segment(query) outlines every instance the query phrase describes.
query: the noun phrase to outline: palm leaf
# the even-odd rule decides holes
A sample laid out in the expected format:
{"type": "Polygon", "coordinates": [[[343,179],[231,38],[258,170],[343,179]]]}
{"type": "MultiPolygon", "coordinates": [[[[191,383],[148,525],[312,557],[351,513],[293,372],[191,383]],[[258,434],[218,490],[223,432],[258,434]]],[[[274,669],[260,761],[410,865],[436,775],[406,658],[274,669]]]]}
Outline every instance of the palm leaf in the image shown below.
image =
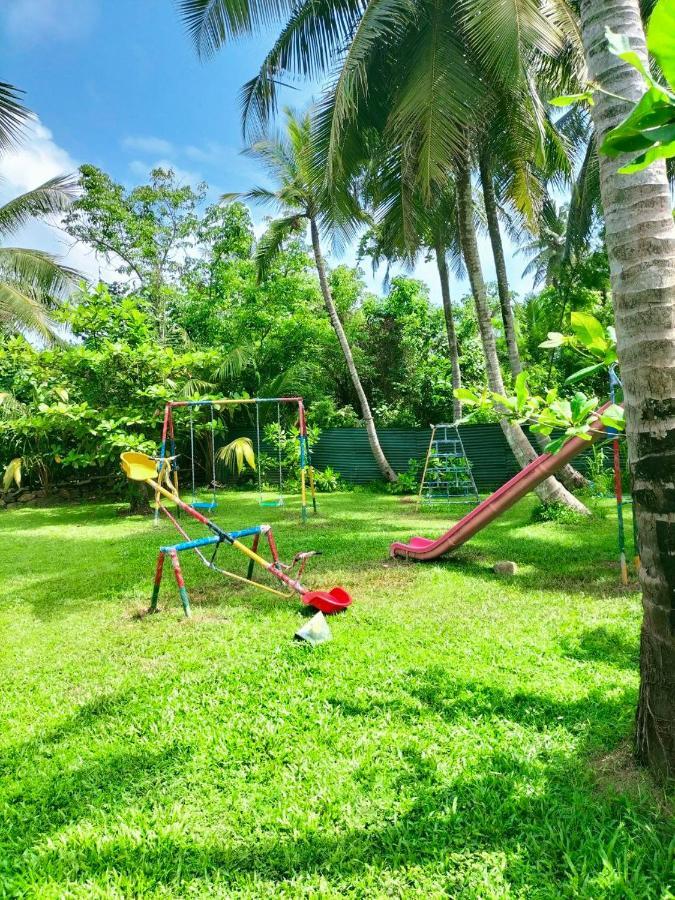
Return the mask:
{"type": "Polygon", "coordinates": [[[18,457],[11,460],[5,468],[3,476],[3,490],[8,491],[13,482],[17,488],[20,488],[22,479],[22,458],[18,457]]]}
{"type": "Polygon", "coordinates": [[[77,196],[78,186],[76,178],[71,175],[54,177],[38,187],[8,201],[5,205],[0,207],[0,234],[7,235],[16,231],[32,219],[38,217],[44,217],[61,213],[67,210],[73,200],[77,196]]]}
{"type": "Polygon", "coordinates": [[[256,466],[255,455],[253,448],[251,439],[244,437],[234,439],[228,444],[222,447],[217,451],[216,458],[223,461],[227,467],[239,474],[241,473],[246,463],[250,468],[255,470],[256,466]]]}
{"type": "Polygon", "coordinates": [[[293,0],[179,0],[179,9],[187,29],[200,56],[210,56],[226,42],[236,37],[258,31],[281,19],[285,15],[291,12],[294,5],[293,0]]]}
{"type": "Polygon", "coordinates": [[[6,151],[15,145],[27,120],[31,116],[29,112],[19,99],[19,91],[11,84],[4,82],[0,82],[0,151],[6,151]]]}
{"type": "Polygon", "coordinates": [[[10,281],[28,290],[39,300],[49,306],[53,305],[55,301],[66,296],[72,288],[82,277],[80,273],[73,269],[62,265],[53,255],[43,251],[3,246],[0,250],[0,279],[10,281]]]}

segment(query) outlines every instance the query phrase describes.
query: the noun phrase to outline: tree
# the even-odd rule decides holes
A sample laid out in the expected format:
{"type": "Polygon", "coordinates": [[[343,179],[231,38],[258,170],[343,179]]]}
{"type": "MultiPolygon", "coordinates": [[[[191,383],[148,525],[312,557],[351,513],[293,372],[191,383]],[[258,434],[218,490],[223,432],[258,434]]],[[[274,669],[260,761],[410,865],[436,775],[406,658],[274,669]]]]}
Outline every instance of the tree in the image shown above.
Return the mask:
{"type": "Polygon", "coordinates": [[[258,245],[257,256],[260,275],[264,276],[272,260],[288,238],[309,225],[312,249],[322,295],[331,324],[339,342],[359,404],[373,455],[384,477],[389,481],[396,481],[396,475],[386,458],[380,444],[370,406],[357,369],[350,344],[333,300],[322,250],[320,232],[321,226],[328,231],[336,230],[335,201],[316,177],[313,165],[312,123],[309,114],[299,116],[286,110],[286,136],[258,141],[251,149],[251,154],[262,162],[277,185],[275,192],[257,187],[243,196],[273,206],[283,215],[272,221],[258,245]]]}
{"type": "MultiPolygon", "coordinates": [[[[393,196],[382,195],[381,184],[392,182],[377,164],[371,165],[365,183],[365,193],[377,222],[361,242],[360,255],[370,255],[375,269],[384,257],[389,267],[394,262],[400,262],[411,269],[422,253],[435,260],[440,284],[448,352],[452,368],[452,383],[455,390],[462,389],[462,379],[458,344],[450,285],[449,259],[456,273],[462,274],[463,268],[458,233],[456,198],[452,182],[429,204],[406,197],[401,190],[393,196]],[[415,202],[415,214],[406,218],[405,203],[415,202]]],[[[458,421],[462,415],[461,401],[454,395],[453,402],[453,420],[458,421]]],[[[393,183],[402,188],[400,180],[396,179],[393,183]]]]}
{"type": "MultiPolygon", "coordinates": [[[[460,163],[457,175],[457,190],[461,243],[476,308],[477,319],[486,361],[486,372],[489,389],[493,392],[504,395],[504,385],[498,358],[490,311],[487,301],[487,294],[483,277],[474,222],[474,210],[468,162],[460,163]]],[[[510,447],[519,465],[523,467],[532,461],[537,455],[519,425],[502,418],[500,423],[510,447]]],[[[589,511],[554,478],[549,478],[535,490],[542,501],[563,503],[583,514],[589,511]]]]}
{"type": "MultiPolygon", "coordinates": [[[[675,775],[675,567],[673,563],[675,504],[673,499],[675,428],[673,423],[675,355],[675,235],[665,163],[656,161],[648,168],[626,174],[619,173],[620,165],[631,161],[631,153],[615,158],[600,154],[600,180],[615,313],[619,360],[622,374],[628,446],[639,535],[644,615],[641,638],[640,691],[637,719],[637,753],[657,774],[675,775]]],[[[641,74],[610,52],[605,29],[618,32],[644,66],[648,65],[644,33],[638,0],[581,0],[582,33],[590,79],[601,88],[596,93],[592,113],[599,142],[621,121],[633,103],[643,95],[641,74]]],[[[675,57],[659,59],[673,84],[675,80],[675,57]]]]}
{"type": "Polygon", "coordinates": [[[204,196],[204,185],[195,190],[191,186],[178,184],[173,171],[159,168],[150,172],[150,183],[127,190],[95,166],[85,165],[80,168],[81,195],[75,202],[66,217],[64,227],[70,235],[86,243],[117,265],[117,271],[127,278],[135,278],[141,291],[150,298],[161,344],[167,342],[173,289],[186,264],[186,257],[195,245],[200,222],[197,209],[204,196]]]}
{"type": "MultiPolygon", "coordinates": [[[[46,252],[11,246],[0,246],[0,327],[6,334],[32,333],[49,344],[57,340],[52,313],[80,277],[77,272],[61,264],[55,256],[46,252]]],[[[43,219],[66,211],[74,198],[75,182],[70,176],[59,176],[9,201],[0,208],[0,238],[6,239],[32,219],[43,219]]]]}

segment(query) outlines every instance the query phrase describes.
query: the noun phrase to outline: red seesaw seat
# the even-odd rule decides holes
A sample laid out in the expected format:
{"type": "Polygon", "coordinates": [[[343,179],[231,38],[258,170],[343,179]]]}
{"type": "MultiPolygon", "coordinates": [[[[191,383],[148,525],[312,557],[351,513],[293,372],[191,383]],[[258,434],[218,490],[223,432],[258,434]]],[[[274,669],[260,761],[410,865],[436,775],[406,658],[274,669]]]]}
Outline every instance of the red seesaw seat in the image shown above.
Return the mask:
{"type": "Polygon", "coordinates": [[[345,609],[352,604],[352,599],[350,595],[344,588],[339,587],[335,587],[328,591],[309,591],[302,595],[302,600],[303,604],[310,606],[326,614],[331,614],[339,612],[345,609]]]}

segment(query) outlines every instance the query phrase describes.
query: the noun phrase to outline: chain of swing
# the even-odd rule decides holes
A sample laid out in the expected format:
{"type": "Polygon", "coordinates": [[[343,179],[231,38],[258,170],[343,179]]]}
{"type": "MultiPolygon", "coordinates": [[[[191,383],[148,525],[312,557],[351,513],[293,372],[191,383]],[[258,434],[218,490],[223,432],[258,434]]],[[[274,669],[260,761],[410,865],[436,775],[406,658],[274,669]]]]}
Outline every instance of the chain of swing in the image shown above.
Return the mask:
{"type": "MultiPolygon", "coordinates": [[[[215,421],[213,404],[210,404],[210,435],[211,485],[212,493],[210,501],[201,501],[197,499],[195,450],[195,429],[193,408],[189,407],[190,450],[191,464],[191,498],[190,505],[197,509],[211,510],[217,507],[216,489],[217,485],[215,440],[215,421]]],[[[264,506],[284,506],[283,479],[280,403],[277,402],[277,435],[278,465],[278,498],[271,500],[264,499],[261,468],[260,463],[261,440],[260,423],[260,403],[256,400],[256,463],[258,482],[259,505],[264,506]]]]}

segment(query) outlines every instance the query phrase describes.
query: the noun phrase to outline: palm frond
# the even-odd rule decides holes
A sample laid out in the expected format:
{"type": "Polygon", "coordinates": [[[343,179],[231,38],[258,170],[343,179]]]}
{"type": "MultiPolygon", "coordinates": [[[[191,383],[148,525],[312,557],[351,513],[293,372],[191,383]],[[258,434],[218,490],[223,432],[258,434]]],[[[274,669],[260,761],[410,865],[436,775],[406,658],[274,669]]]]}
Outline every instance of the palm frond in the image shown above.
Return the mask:
{"type": "Polygon", "coordinates": [[[296,6],[261,66],[258,74],[245,85],[241,93],[243,133],[249,138],[254,134],[265,131],[276,108],[278,82],[283,79],[315,81],[323,77],[333,68],[336,59],[341,56],[367,4],[367,0],[302,0],[296,6]]]}
{"type": "Polygon", "coordinates": [[[79,272],[63,265],[51,254],[44,251],[10,247],[0,247],[0,280],[8,280],[30,291],[33,296],[48,306],[65,297],[82,276],[79,272]]]}
{"type": "Polygon", "coordinates": [[[0,152],[8,150],[16,144],[26,121],[30,118],[30,113],[22,103],[19,97],[20,92],[11,84],[4,82],[0,82],[0,152]]]}
{"type": "Polygon", "coordinates": [[[216,454],[216,459],[224,461],[226,466],[239,475],[247,464],[254,471],[256,467],[255,455],[251,439],[246,437],[241,437],[235,439],[218,450],[216,454]]]}
{"type": "Polygon", "coordinates": [[[56,332],[56,326],[38,297],[28,288],[0,280],[0,324],[8,331],[22,334],[33,333],[49,344],[59,343],[59,338],[56,332]]]}
{"type": "Polygon", "coordinates": [[[278,21],[293,10],[293,0],[179,0],[178,6],[185,25],[199,56],[209,56],[216,52],[222,45],[236,37],[255,32],[278,21]]]}
{"type": "Polygon", "coordinates": [[[0,208],[0,234],[7,235],[13,233],[34,218],[60,214],[67,210],[73,200],[77,196],[78,186],[76,177],[72,175],[66,175],[53,178],[38,187],[14,198],[0,208]]]}
{"type": "Polygon", "coordinates": [[[274,260],[277,256],[284,244],[294,233],[298,233],[307,223],[302,216],[296,214],[277,219],[271,222],[267,230],[258,242],[255,255],[258,279],[263,280],[268,275],[274,260]]]}

